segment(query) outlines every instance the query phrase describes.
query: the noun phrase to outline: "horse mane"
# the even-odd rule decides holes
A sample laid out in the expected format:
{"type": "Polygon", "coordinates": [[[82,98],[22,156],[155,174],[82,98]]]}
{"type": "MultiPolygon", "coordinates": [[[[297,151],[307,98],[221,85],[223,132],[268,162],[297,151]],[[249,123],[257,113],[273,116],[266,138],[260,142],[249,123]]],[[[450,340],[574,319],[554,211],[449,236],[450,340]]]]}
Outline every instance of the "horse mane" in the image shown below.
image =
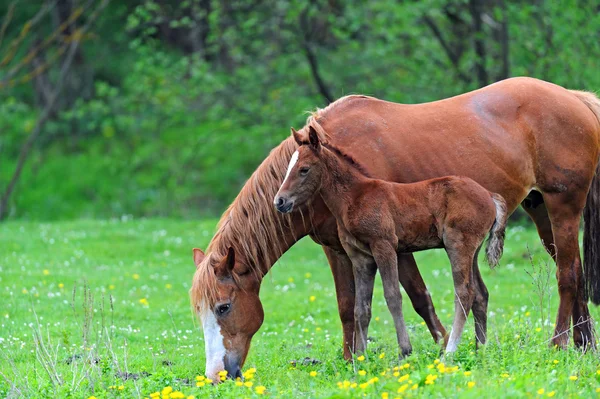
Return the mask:
{"type": "MultiPolygon", "coordinates": [[[[205,259],[197,266],[190,291],[191,306],[196,309],[208,306],[216,301],[217,289],[217,279],[212,268],[227,255],[229,247],[233,247],[237,259],[244,259],[249,270],[261,279],[282,254],[285,249],[280,245],[282,232],[292,227],[290,215],[282,215],[275,210],[271,203],[282,182],[293,152],[297,150],[297,145],[291,136],[272,150],[247,181],[236,198],[223,214],[217,226],[217,231],[207,247],[205,259]]],[[[330,143],[329,136],[317,120],[326,117],[327,113],[353,99],[367,97],[354,95],[340,98],[323,109],[318,109],[310,114],[302,130],[307,131],[308,126],[312,126],[326,138],[327,147],[364,173],[364,168],[352,157],[330,143]]],[[[235,280],[239,278],[236,273],[232,273],[235,280]]]]}

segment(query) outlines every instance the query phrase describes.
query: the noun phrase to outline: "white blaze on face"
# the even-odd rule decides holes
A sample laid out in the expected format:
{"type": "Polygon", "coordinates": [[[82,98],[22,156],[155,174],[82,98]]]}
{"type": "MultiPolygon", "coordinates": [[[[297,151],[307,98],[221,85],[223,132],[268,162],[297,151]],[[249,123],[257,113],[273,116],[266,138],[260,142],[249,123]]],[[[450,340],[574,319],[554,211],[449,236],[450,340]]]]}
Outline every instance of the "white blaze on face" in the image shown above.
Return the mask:
{"type": "Polygon", "coordinates": [[[298,151],[295,151],[291,158],[286,174],[284,180],[282,184],[283,185],[289,176],[291,172],[291,171],[297,162],[298,161],[299,153],[298,151]]]}
{"type": "Polygon", "coordinates": [[[224,346],[224,339],[219,325],[214,314],[210,309],[206,309],[200,315],[202,322],[204,334],[206,359],[206,376],[214,380],[218,378],[218,372],[225,370],[224,361],[226,350],[224,346]]]}

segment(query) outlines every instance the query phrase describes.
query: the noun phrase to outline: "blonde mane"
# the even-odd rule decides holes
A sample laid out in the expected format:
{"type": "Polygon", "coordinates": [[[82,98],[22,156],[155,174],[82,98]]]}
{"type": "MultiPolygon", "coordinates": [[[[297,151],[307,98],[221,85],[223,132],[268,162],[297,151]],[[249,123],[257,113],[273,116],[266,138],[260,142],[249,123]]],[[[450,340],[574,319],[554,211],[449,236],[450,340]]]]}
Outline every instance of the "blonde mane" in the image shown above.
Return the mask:
{"type": "MultiPolygon", "coordinates": [[[[261,279],[286,249],[281,244],[281,237],[287,229],[293,228],[290,216],[278,213],[271,204],[282,182],[292,154],[298,147],[293,138],[289,137],[271,151],[269,155],[250,177],[235,199],[223,214],[218,224],[216,233],[210,242],[206,251],[206,257],[197,267],[190,292],[192,306],[197,310],[215,302],[217,282],[213,267],[227,255],[229,247],[233,247],[237,256],[244,258],[251,272],[261,279]]],[[[351,99],[365,96],[346,96],[332,103],[323,109],[318,109],[311,114],[302,130],[306,131],[308,126],[312,126],[321,134],[328,138],[329,136],[318,122],[327,112],[351,99]]],[[[234,272],[233,277],[238,278],[234,272]]]]}

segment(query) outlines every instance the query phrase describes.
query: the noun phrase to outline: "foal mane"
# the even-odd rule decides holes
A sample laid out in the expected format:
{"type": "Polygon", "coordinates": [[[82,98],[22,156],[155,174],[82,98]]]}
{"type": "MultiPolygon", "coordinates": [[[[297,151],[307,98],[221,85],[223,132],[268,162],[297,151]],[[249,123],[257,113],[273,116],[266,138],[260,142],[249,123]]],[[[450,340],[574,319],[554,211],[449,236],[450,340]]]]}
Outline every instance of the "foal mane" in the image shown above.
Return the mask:
{"type": "MultiPolygon", "coordinates": [[[[199,310],[208,306],[216,301],[217,289],[217,279],[213,269],[216,264],[226,257],[229,248],[233,247],[237,259],[243,258],[251,272],[261,279],[282,254],[285,250],[281,245],[281,235],[288,229],[293,228],[290,215],[283,215],[277,212],[271,202],[281,185],[291,157],[297,146],[293,138],[289,137],[273,149],[248,180],[235,199],[223,214],[217,226],[217,231],[208,245],[205,258],[197,267],[190,291],[192,307],[199,310]]],[[[302,130],[307,131],[310,125],[325,138],[326,147],[340,156],[363,173],[367,174],[365,170],[353,157],[332,145],[327,134],[318,120],[325,117],[327,113],[358,98],[368,98],[365,96],[345,96],[322,109],[318,109],[309,116],[302,130]]],[[[235,281],[239,278],[236,273],[231,273],[235,281]]]]}

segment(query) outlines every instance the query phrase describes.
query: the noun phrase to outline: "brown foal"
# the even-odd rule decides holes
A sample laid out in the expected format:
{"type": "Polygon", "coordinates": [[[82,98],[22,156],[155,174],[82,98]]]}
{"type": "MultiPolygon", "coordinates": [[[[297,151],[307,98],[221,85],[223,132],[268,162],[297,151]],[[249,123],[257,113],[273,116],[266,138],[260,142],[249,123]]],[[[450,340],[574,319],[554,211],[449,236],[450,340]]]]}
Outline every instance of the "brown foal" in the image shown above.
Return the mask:
{"type": "MultiPolygon", "coordinates": [[[[338,232],[344,249],[351,259],[355,278],[355,353],[365,351],[375,275],[378,269],[382,278],[385,300],[394,320],[401,358],[412,351],[402,312],[402,298],[398,282],[397,252],[403,253],[436,248],[445,248],[451,262],[455,293],[455,315],[452,329],[446,348],[447,353],[456,351],[468,315],[473,305],[479,285],[474,280],[478,252],[488,232],[490,236],[486,250],[488,264],[496,266],[502,253],[507,214],[505,201],[499,194],[491,193],[470,178],[450,176],[408,184],[393,183],[367,177],[359,171],[360,166],[354,160],[326,142],[326,138],[310,126],[307,142],[292,128],[293,136],[300,147],[292,157],[286,176],[274,200],[275,207],[282,213],[290,213],[295,206],[305,206],[318,192],[338,223],[338,232]]],[[[484,344],[486,319],[487,299],[474,309],[477,339],[484,344]]],[[[478,298],[486,297],[479,292],[478,298]]]]}

